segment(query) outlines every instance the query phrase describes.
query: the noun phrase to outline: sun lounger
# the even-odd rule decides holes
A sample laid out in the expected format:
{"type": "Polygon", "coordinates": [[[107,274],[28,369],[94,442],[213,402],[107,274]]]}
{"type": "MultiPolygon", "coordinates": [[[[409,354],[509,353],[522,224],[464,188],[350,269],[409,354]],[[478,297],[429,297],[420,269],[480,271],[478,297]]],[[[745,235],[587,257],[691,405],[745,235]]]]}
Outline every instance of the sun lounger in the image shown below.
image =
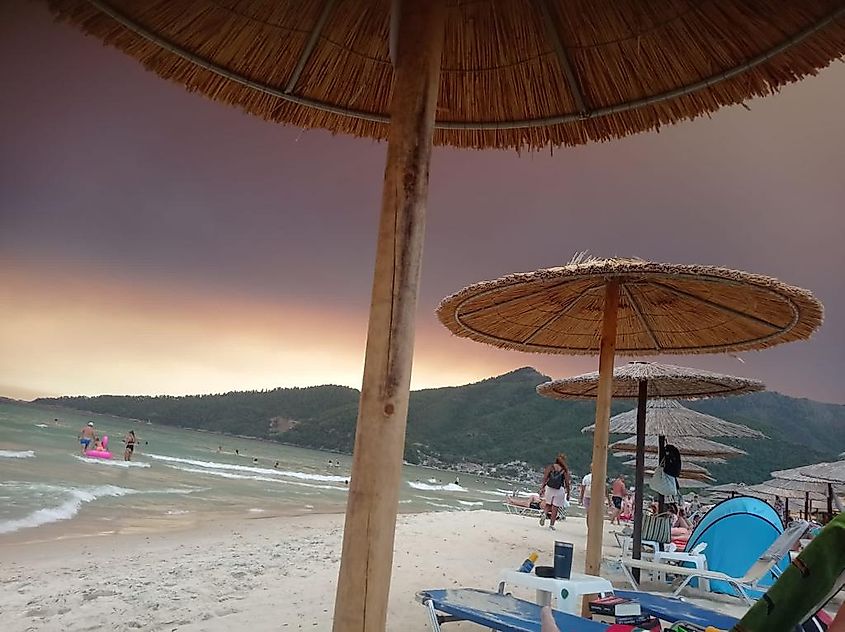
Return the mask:
{"type": "Polygon", "coordinates": [[[690,568],[643,560],[635,560],[623,557],[615,560],[621,567],[628,581],[635,590],[639,590],[639,586],[631,571],[634,567],[654,573],[668,573],[685,577],[673,594],[677,596],[694,578],[723,581],[733,586],[748,604],[753,604],[755,600],[748,592],[765,592],[766,587],[760,586],[759,582],[770,574],[779,575],[776,566],[789,552],[803,536],[809,526],[807,522],[800,521],[794,523],[781,534],[761,555],[742,577],[733,577],[721,572],[697,568],[690,568]]]}
{"type": "Polygon", "coordinates": [[[738,622],[736,618],[689,603],[678,597],[670,597],[642,592],[615,590],[614,594],[619,597],[633,600],[640,604],[642,612],[669,622],[683,621],[702,627],[712,626],[721,630],[729,630],[738,622]]]}
{"type": "MultiPolygon", "coordinates": [[[[535,508],[514,504],[507,499],[503,503],[507,512],[514,515],[525,516],[537,519],[544,515],[544,511],[539,508],[535,508]]],[[[558,508],[558,513],[557,520],[562,520],[566,518],[566,512],[564,508],[558,508]]]]}
{"type": "MultiPolygon", "coordinates": [[[[535,604],[496,592],[474,589],[449,589],[447,590],[429,590],[418,593],[417,598],[427,609],[432,632],[440,632],[442,623],[461,621],[468,621],[490,629],[502,632],[541,632],[540,617],[542,608],[535,604]]],[[[553,617],[562,632],[607,632],[607,625],[559,611],[552,610],[553,617]]]]}

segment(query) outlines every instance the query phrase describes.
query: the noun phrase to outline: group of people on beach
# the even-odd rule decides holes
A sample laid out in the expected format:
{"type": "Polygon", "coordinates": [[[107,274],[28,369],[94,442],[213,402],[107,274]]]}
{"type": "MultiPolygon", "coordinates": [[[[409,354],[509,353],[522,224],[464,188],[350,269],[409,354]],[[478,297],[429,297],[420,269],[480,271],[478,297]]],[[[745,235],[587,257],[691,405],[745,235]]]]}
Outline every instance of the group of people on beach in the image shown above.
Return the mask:
{"type": "MultiPolygon", "coordinates": [[[[102,438],[95,432],[95,425],[93,421],[89,421],[79,432],[78,437],[81,453],[83,457],[88,450],[105,451],[106,447],[103,443],[102,438]]],[[[124,436],[124,451],[123,455],[124,461],[130,461],[138,444],[138,440],[133,429],[124,436]]]]}
{"type": "MultiPolygon", "coordinates": [[[[555,523],[564,510],[570,505],[572,494],[572,478],[565,454],[559,452],[553,462],[544,469],[539,494],[533,494],[525,501],[528,507],[542,510],[540,525],[544,526],[548,519],[550,530],[555,530],[555,523]]],[[[624,474],[620,474],[607,485],[603,500],[609,511],[608,515],[611,524],[621,525],[621,521],[629,521],[633,519],[634,509],[634,490],[627,487],[624,474]]],[[[671,531],[673,539],[687,539],[692,531],[692,522],[688,516],[696,510],[697,496],[691,502],[682,504],[672,503],[667,504],[666,509],[671,519],[671,531]]],[[[579,487],[579,504],[589,513],[592,497],[592,463],[589,472],[581,479],[579,487]]],[[[652,513],[658,514],[657,502],[653,502],[650,506],[652,513]]]]}

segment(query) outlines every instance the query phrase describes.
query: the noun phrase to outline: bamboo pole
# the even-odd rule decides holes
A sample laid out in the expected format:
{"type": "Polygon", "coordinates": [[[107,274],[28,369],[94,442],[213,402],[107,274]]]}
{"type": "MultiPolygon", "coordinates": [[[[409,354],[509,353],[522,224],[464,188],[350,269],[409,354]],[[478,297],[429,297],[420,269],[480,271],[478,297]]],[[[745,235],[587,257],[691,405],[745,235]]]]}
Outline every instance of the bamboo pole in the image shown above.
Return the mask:
{"type": "MultiPolygon", "coordinates": [[[[634,521],[633,532],[633,544],[632,555],[633,559],[641,559],[644,492],[644,472],[646,417],[647,412],[648,380],[640,380],[638,386],[638,398],[636,428],[636,452],[635,475],[634,521]]],[[[634,568],[635,579],[639,581],[640,576],[639,569],[634,568]]]]}
{"type": "Polygon", "coordinates": [[[363,381],[358,416],[334,616],[333,632],[384,632],[386,625],[387,606],[392,566],[395,527],[404,448],[414,336],[415,316],[425,224],[425,214],[445,17],[445,0],[408,0],[402,3],[398,26],[389,137],[363,381]]]}
{"type": "Polygon", "coordinates": [[[605,289],[604,308],[600,348],[599,370],[592,465],[591,504],[588,513],[588,530],[585,572],[591,575],[600,575],[602,548],[603,524],[605,506],[609,424],[615,351],[617,330],[619,294],[619,281],[613,280],[607,282],[605,289]]]}
{"type": "MultiPolygon", "coordinates": [[[[665,436],[661,435],[658,438],[658,464],[662,466],[665,456],[665,449],[666,441],[665,436]]],[[[658,513],[664,513],[666,509],[665,508],[665,498],[662,494],[658,494],[658,513]]]]}

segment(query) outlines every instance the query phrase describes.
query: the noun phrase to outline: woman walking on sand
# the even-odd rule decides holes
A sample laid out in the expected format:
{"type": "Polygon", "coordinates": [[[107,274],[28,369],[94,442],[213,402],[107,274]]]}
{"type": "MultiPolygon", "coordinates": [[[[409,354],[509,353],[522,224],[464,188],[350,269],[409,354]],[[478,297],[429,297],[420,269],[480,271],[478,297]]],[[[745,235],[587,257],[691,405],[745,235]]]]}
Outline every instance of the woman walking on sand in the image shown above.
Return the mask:
{"type": "MultiPolygon", "coordinates": [[[[546,503],[550,518],[549,529],[555,530],[554,524],[557,518],[559,509],[567,506],[571,488],[571,477],[564,453],[559,453],[553,463],[545,468],[540,493],[546,503]]],[[[546,514],[545,511],[540,519],[540,526],[545,525],[546,514]]]]}

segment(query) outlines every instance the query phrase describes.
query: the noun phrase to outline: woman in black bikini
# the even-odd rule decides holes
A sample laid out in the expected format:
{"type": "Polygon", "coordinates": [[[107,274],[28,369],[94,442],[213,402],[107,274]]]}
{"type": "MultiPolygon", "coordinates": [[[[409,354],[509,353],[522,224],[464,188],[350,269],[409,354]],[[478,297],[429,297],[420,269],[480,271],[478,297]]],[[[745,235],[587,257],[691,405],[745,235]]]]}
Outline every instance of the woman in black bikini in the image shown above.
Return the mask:
{"type": "Polygon", "coordinates": [[[125,444],[124,459],[126,461],[130,461],[137,441],[134,430],[130,430],[126,436],[124,440],[125,444]]]}

